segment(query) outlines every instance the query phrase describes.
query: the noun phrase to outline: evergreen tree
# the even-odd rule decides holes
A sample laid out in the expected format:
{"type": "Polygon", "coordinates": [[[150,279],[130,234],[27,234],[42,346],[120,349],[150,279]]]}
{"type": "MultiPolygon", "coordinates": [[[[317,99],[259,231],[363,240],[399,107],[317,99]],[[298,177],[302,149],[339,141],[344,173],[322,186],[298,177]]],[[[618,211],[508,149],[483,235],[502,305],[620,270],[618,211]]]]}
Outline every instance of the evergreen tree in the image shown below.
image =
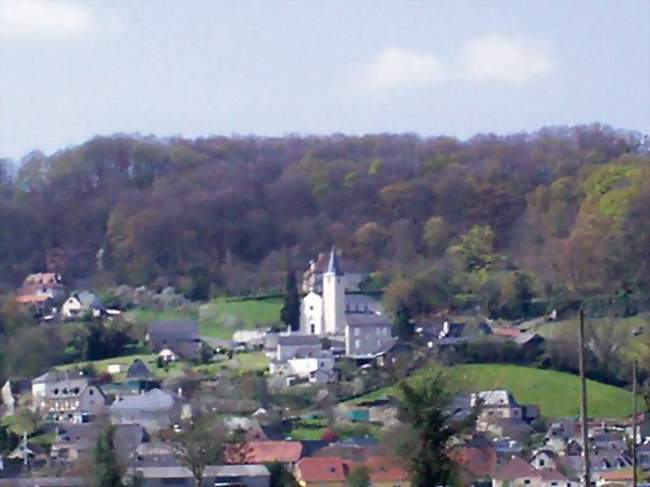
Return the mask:
{"type": "Polygon", "coordinates": [[[395,313],[393,325],[395,335],[403,340],[408,340],[414,335],[414,325],[411,319],[409,309],[404,303],[400,303],[395,313]]]}
{"type": "Polygon", "coordinates": [[[123,487],[122,478],[122,471],[119,465],[115,451],[114,438],[115,428],[109,425],[101,434],[98,440],[93,454],[94,462],[94,478],[92,484],[93,487],[123,487]]]}
{"type": "Polygon", "coordinates": [[[295,274],[292,270],[288,270],[286,281],[286,290],[284,300],[284,304],[281,310],[280,320],[293,331],[299,330],[300,322],[300,297],[298,292],[295,274]]]}
{"type": "Polygon", "coordinates": [[[433,485],[448,485],[453,479],[452,463],[447,454],[448,442],[455,435],[461,432],[476,419],[476,410],[461,424],[452,422],[449,407],[451,397],[445,389],[442,377],[438,374],[419,377],[415,380],[403,380],[398,386],[400,401],[399,413],[402,420],[407,426],[407,430],[401,435],[393,433],[393,442],[398,454],[407,462],[412,487],[429,487],[433,485]]]}

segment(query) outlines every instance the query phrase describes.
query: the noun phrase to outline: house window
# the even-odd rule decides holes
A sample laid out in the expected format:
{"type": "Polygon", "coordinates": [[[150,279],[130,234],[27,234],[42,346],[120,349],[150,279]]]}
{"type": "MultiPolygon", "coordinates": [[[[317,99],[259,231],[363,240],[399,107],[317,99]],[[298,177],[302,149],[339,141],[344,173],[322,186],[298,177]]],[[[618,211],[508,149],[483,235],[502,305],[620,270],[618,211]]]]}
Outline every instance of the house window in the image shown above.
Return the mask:
{"type": "Polygon", "coordinates": [[[355,340],[354,345],[355,345],[355,349],[357,349],[361,348],[360,340],[356,339],[358,340],[355,340]]]}
{"type": "Polygon", "coordinates": [[[94,390],[92,389],[89,390],[89,395],[92,395],[90,396],[94,395],[94,390]]]}
{"type": "Polygon", "coordinates": [[[359,328],[355,328],[354,331],[354,336],[360,336],[360,330],[359,328]]]}
{"type": "Polygon", "coordinates": [[[529,479],[525,479],[524,482],[525,485],[527,485],[531,484],[531,480],[529,479]]]}
{"type": "Polygon", "coordinates": [[[545,460],[543,459],[539,459],[539,465],[540,467],[544,467],[545,465],[545,460]]]}

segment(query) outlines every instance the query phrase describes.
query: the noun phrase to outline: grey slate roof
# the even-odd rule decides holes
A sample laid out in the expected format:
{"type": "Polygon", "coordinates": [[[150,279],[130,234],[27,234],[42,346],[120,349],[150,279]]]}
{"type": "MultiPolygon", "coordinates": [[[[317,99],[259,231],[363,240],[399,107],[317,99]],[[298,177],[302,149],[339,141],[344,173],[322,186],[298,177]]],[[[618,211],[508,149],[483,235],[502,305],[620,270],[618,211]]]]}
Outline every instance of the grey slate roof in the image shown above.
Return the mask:
{"type": "Polygon", "coordinates": [[[316,335],[294,334],[289,335],[280,335],[278,338],[278,345],[291,346],[299,346],[320,345],[320,338],[316,335]]]}
{"type": "Polygon", "coordinates": [[[127,379],[133,379],[148,380],[153,378],[153,375],[148,367],[140,360],[136,358],[129,368],[127,372],[127,379]]]}
{"type": "Polygon", "coordinates": [[[171,394],[159,389],[153,389],[145,393],[133,396],[128,396],[121,400],[116,402],[111,406],[111,410],[116,411],[126,411],[130,410],[143,411],[158,411],[171,409],[175,402],[175,397],[171,394]]]}
{"type": "Polygon", "coordinates": [[[82,373],[78,371],[62,371],[53,369],[40,376],[36,378],[32,381],[33,384],[42,383],[52,383],[67,380],[79,379],[84,377],[82,373]]]}
{"type": "Polygon", "coordinates": [[[390,322],[386,316],[373,313],[346,313],[345,317],[347,322],[349,326],[390,326],[390,322]]]}
{"type": "MultiPolygon", "coordinates": [[[[204,477],[267,477],[270,475],[268,469],[263,465],[250,464],[252,465],[211,465],[206,467],[204,471],[204,477]]],[[[180,466],[166,466],[164,467],[144,467],[131,469],[134,472],[138,472],[146,479],[165,479],[192,478],[192,474],[187,468],[180,466]]]]}

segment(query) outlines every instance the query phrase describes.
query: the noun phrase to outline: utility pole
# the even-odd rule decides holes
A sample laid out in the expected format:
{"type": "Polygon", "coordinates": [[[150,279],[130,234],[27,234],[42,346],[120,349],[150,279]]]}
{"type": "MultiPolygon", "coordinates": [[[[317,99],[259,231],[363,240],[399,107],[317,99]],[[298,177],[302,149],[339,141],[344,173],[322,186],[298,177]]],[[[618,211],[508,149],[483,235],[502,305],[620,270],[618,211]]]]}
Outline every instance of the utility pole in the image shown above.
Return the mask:
{"type": "Polygon", "coordinates": [[[635,358],[632,365],[633,385],[632,383],[633,403],[632,434],[632,456],[633,478],[633,487],[637,487],[638,483],[637,464],[637,409],[638,411],[637,402],[637,361],[635,358]]]}
{"type": "Polygon", "coordinates": [[[584,469],[584,481],[583,485],[586,487],[591,487],[590,465],[589,456],[588,429],[587,386],[586,388],[585,365],[585,352],[584,311],[581,307],[579,314],[579,367],[581,387],[581,413],[582,431],[583,447],[584,469]]]}

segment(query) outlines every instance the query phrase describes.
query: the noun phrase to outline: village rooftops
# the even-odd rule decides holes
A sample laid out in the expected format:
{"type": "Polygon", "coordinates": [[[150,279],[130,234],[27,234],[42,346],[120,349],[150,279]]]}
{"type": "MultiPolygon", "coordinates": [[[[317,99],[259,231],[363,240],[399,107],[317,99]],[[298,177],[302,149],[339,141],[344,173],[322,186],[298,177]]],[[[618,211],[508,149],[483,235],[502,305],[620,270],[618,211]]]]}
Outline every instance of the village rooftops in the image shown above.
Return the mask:
{"type": "Polygon", "coordinates": [[[53,383],[72,380],[76,380],[86,378],[82,371],[62,371],[53,369],[40,376],[36,378],[32,381],[33,384],[46,383],[53,383]]]}
{"type": "Polygon", "coordinates": [[[175,402],[175,397],[171,394],[159,389],[153,389],[143,394],[128,396],[121,400],[114,403],[111,407],[112,410],[117,411],[133,410],[138,411],[153,411],[166,410],[172,408],[175,402]]]}

